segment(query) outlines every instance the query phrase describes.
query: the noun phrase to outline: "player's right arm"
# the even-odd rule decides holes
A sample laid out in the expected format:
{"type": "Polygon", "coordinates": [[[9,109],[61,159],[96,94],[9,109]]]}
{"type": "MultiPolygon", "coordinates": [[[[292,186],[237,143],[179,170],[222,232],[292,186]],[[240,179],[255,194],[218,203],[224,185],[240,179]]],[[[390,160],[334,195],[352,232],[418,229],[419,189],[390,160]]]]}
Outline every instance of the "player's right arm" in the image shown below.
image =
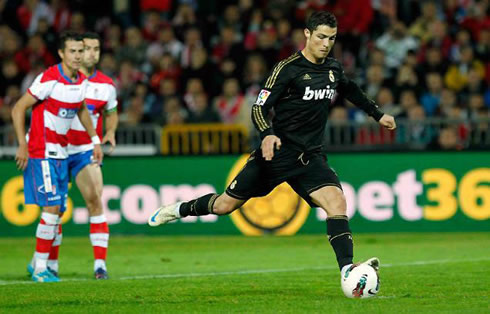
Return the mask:
{"type": "Polygon", "coordinates": [[[256,102],[252,107],[252,120],[255,127],[258,131],[262,140],[261,147],[263,157],[269,162],[274,156],[274,148],[279,149],[281,145],[281,139],[275,135],[271,124],[268,120],[268,115],[270,111],[284,93],[290,81],[290,76],[288,75],[287,64],[295,58],[295,54],[293,56],[278,63],[274,67],[258,95],[256,102]]]}
{"type": "Polygon", "coordinates": [[[26,168],[28,160],[28,150],[26,138],[25,127],[25,119],[26,111],[37,103],[37,99],[29,93],[25,93],[15,104],[13,108],[11,113],[14,127],[17,139],[19,146],[17,150],[15,158],[18,169],[23,170],[26,168]]]}

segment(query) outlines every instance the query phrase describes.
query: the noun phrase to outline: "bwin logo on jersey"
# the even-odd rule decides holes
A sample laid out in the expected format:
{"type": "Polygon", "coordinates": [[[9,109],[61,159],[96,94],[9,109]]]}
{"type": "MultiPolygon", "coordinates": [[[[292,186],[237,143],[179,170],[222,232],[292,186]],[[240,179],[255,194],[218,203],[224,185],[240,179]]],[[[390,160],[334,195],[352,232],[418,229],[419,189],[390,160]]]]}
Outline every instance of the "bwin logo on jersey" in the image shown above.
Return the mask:
{"type": "Polygon", "coordinates": [[[307,86],[305,90],[305,93],[302,99],[305,100],[310,100],[314,99],[316,100],[328,98],[328,99],[332,99],[335,93],[335,89],[331,89],[329,84],[326,89],[320,89],[314,90],[307,86]]]}

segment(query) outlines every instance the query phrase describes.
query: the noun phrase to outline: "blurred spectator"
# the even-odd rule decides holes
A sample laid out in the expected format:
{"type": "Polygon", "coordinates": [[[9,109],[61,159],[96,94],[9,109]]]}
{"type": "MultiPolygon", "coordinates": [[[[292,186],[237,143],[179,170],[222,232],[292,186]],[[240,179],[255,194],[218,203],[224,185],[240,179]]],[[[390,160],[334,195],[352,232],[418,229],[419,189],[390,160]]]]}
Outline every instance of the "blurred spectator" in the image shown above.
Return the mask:
{"type": "Polygon", "coordinates": [[[186,107],[189,111],[194,111],[195,103],[195,95],[205,92],[202,80],[198,78],[192,78],[187,81],[187,82],[185,91],[183,99],[184,99],[184,103],[186,107]]]}
{"type": "Polygon", "coordinates": [[[372,98],[376,98],[376,97],[383,85],[385,80],[384,76],[383,67],[379,65],[372,65],[367,68],[366,83],[364,87],[364,90],[369,97],[372,98]]]}
{"type": "Polygon", "coordinates": [[[408,116],[408,111],[412,110],[411,109],[411,108],[421,106],[418,102],[416,94],[413,90],[408,89],[401,91],[400,98],[400,102],[399,100],[401,110],[396,117],[399,118],[407,118],[408,116]]]}
{"type": "Polygon", "coordinates": [[[196,28],[189,28],[185,33],[185,40],[184,45],[182,51],[180,63],[183,68],[187,68],[190,65],[192,52],[195,49],[203,47],[201,36],[201,32],[196,28]]]}
{"type": "Polygon", "coordinates": [[[330,139],[330,143],[337,144],[350,144],[354,143],[355,131],[353,127],[348,123],[348,112],[345,107],[341,106],[334,106],[330,111],[328,121],[329,126],[327,129],[327,135],[330,139]]]}
{"type": "Polygon", "coordinates": [[[456,34],[450,52],[450,60],[454,62],[456,62],[460,61],[461,57],[462,50],[464,47],[471,46],[471,36],[469,32],[465,29],[460,29],[456,34]]]}
{"type": "Polygon", "coordinates": [[[191,28],[196,28],[197,30],[199,26],[197,25],[198,21],[196,17],[195,12],[190,5],[185,3],[181,3],[178,7],[172,21],[172,24],[177,34],[181,36],[185,33],[191,28]]]}
{"type": "Polygon", "coordinates": [[[242,41],[241,33],[243,28],[242,22],[240,18],[240,11],[238,5],[229,5],[225,7],[225,8],[218,25],[222,32],[223,28],[230,27],[232,28],[234,33],[239,37],[235,38],[239,41],[242,41]]]}
{"type": "Polygon", "coordinates": [[[473,50],[470,46],[466,46],[461,49],[461,57],[460,62],[450,65],[448,70],[445,76],[445,82],[448,87],[456,91],[459,91],[466,87],[468,83],[468,74],[471,70],[475,71],[480,78],[484,78],[485,72],[484,66],[482,62],[474,58],[473,50]]]}
{"type": "Polygon", "coordinates": [[[480,111],[483,110],[487,110],[487,108],[485,108],[484,99],[482,94],[475,93],[470,95],[468,101],[469,117],[472,119],[476,118],[480,115],[480,111]]]}
{"type": "Polygon", "coordinates": [[[185,122],[192,123],[217,123],[221,122],[219,114],[215,111],[213,107],[208,104],[208,99],[205,93],[197,93],[194,97],[194,103],[195,105],[193,110],[189,112],[189,115],[185,122]]]}
{"type": "MultiPolygon", "coordinates": [[[[69,28],[71,17],[71,12],[68,6],[68,0],[51,0],[50,2],[51,8],[51,12],[53,16],[52,25],[54,30],[59,33],[64,30],[69,28]]],[[[49,24],[51,24],[51,20],[47,20],[49,24]]]]}
{"type": "Polygon", "coordinates": [[[121,63],[119,70],[119,74],[115,81],[115,83],[118,93],[118,97],[124,100],[127,100],[133,91],[134,87],[134,82],[143,81],[144,77],[142,72],[135,68],[131,61],[127,60],[121,63]]]}
{"type": "Polygon", "coordinates": [[[232,59],[237,63],[244,59],[245,53],[243,46],[241,42],[237,41],[236,34],[234,28],[230,26],[225,26],[221,28],[219,40],[212,48],[212,59],[214,63],[219,64],[221,63],[223,59],[228,58],[232,59]]]}
{"type": "Polygon", "coordinates": [[[30,71],[32,64],[38,61],[42,62],[46,68],[56,63],[56,59],[54,57],[49,51],[46,46],[41,36],[36,34],[29,38],[28,42],[25,48],[19,51],[15,55],[15,60],[21,72],[26,73],[30,71]]]}
{"type": "Polygon", "coordinates": [[[447,24],[440,20],[434,20],[429,26],[429,30],[427,40],[421,44],[419,49],[418,58],[420,61],[424,61],[426,57],[426,52],[428,48],[433,48],[438,50],[441,54],[443,59],[448,60],[452,44],[452,41],[450,37],[447,32],[447,24]]]}
{"type": "Polygon", "coordinates": [[[396,105],[394,100],[394,96],[391,90],[392,89],[390,89],[386,87],[382,87],[379,91],[379,92],[376,99],[381,111],[382,110],[385,113],[395,116],[399,115],[402,111],[403,110],[399,107],[401,106],[396,105]]]}
{"type": "Polygon", "coordinates": [[[245,91],[246,97],[251,96],[254,102],[260,88],[260,84],[265,80],[268,73],[267,66],[264,59],[260,55],[252,54],[247,59],[244,69],[243,74],[243,78],[241,81],[242,86],[245,91]]]}
{"type": "Polygon", "coordinates": [[[139,97],[144,100],[143,101],[143,112],[145,116],[149,116],[150,117],[152,113],[152,107],[156,99],[155,95],[152,93],[150,93],[147,84],[146,84],[142,82],[136,82],[136,84],[134,88],[134,95],[139,97]]]}
{"type": "Polygon", "coordinates": [[[255,9],[251,14],[250,20],[247,28],[245,33],[244,44],[244,48],[248,50],[254,50],[257,45],[257,39],[259,34],[261,30],[261,26],[263,22],[263,12],[259,9],[255,9]]]}
{"type": "Polygon", "coordinates": [[[126,126],[137,126],[145,122],[149,122],[145,119],[144,112],[144,98],[133,93],[129,98],[129,104],[125,110],[119,115],[119,121],[121,125],[126,126]]]}
{"type": "Polygon", "coordinates": [[[374,15],[370,0],[343,0],[341,1],[327,1],[325,9],[331,12],[336,16],[338,23],[338,44],[342,45],[342,50],[346,50],[357,57],[361,46],[361,36],[366,35],[374,15]]]}
{"type": "Polygon", "coordinates": [[[106,29],[105,34],[105,39],[102,43],[102,51],[107,53],[108,52],[116,53],[121,47],[122,36],[122,32],[120,26],[116,24],[112,24],[106,29]]]}
{"type": "MultiPolygon", "coordinates": [[[[11,85],[6,88],[5,95],[3,98],[0,98],[0,126],[12,125],[11,110],[17,101],[22,95],[17,85],[11,85]]],[[[14,144],[13,137],[10,144],[14,144]]]]}
{"type": "Polygon", "coordinates": [[[30,70],[27,74],[23,76],[22,82],[20,86],[20,90],[22,94],[26,92],[27,92],[27,90],[38,75],[45,70],[45,67],[43,63],[39,61],[35,61],[31,66],[30,70]]]}
{"type": "Polygon", "coordinates": [[[117,63],[115,58],[113,54],[109,53],[103,53],[101,57],[99,65],[100,70],[107,75],[112,78],[116,77],[116,74],[118,70],[117,63]]]}
{"type": "Polygon", "coordinates": [[[458,106],[457,98],[455,92],[447,88],[442,90],[441,95],[438,113],[442,116],[445,117],[454,117],[454,108],[458,106]]]}
{"type": "Polygon", "coordinates": [[[41,36],[45,44],[51,55],[57,55],[57,42],[58,40],[56,32],[53,27],[51,27],[48,20],[44,18],[39,19],[37,34],[41,36]]]}
{"type": "Polygon", "coordinates": [[[160,85],[160,81],[164,79],[173,79],[176,83],[180,81],[181,70],[177,62],[169,53],[165,53],[160,60],[158,70],[151,76],[150,83],[150,87],[154,90],[158,90],[160,85]]]}
{"type": "Polygon", "coordinates": [[[20,86],[22,82],[23,78],[22,74],[21,74],[17,65],[12,59],[6,59],[2,61],[2,66],[0,76],[0,95],[5,95],[8,86],[20,86]]]}
{"type": "Polygon", "coordinates": [[[426,43],[430,40],[433,35],[430,28],[432,23],[433,23],[438,19],[437,14],[437,7],[434,1],[426,1],[422,3],[421,12],[421,16],[416,19],[411,25],[409,31],[410,35],[414,36],[420,40],[422,44],[426,43]]]}
{"type": "Polygon", "coordinates": [[[160,81],[160,85],[150,111],[152,116],[160,116],[162,113],[163,104],[170,98],[174,98],[177,97],[177,87],[176,82],[172,79],[167,78],[160,81]]]}
{"type": "Polygon", "coordinates": [[[148,42],[153,42],[157,40],[158,36],[158,30],[162,28],[163,24],[157,11],[148,11],[146,14],[143,25],[142,30],[142,37],[148,42]]]}
{"type": "Polygon", "coordinates": [[[445,127],[440,130],[437,139],[437,141],[432,148],[438,149],[441,150],[460,150],[464,147],[463,146],[458,136],[458,133],[455,127],[445,127]]]}
{"type": "Polygon", "coordinates": [[[213,95],[217,94],[218,87],[215,82],[214,77],[217,69],[215,65],[210,62],[208,56],[206,49],[202,48],[197,48],[192,51],[191,58],[190,66],[183,70],[181,78],[181,86],[186,86],[189,79],[194,78],[199,78],[203,82],[204,88],[207,94],[213,95]]]}
{"type": "Polygon", "coordinates": [[[484,29],[490,29],[490,16],[488,15],[489,9],[489,4],[487,0],[481,0],[479,1],[474,1],[472,5],[468,9],[468,13],[464,19],[461,23],[461,26],[469,30],[474,37],[474,39],[478,40],[480,36],[480,31],[484,29]]]}
{"type": "Polygon", "coordinates": [[[277,56],[277,52],[275,44],[277,35],[272,25],[268,25],[263,31],[258,34],[257,44],[257,48],[255,49],[255,53],[260,54],[267,64],[268,68],[272,68],[274,64],[278,61],[277,56]]]}
{"type": "Polygon", "coordinates": [[[490,112],[487,108],[482,108],[477,111],[475,116],[469,138],[471,139],[469,144],[470,148],[477,149],[488,149],[488,145],[486,144],[490,142],[490,131],[488,119],[490,119],[490,112]]]}
{"type": "Polygon", "coordinates": [[[147,51],[147,57],[151,59],[154,58],[158,58],[162,57],[164,53],[168,53],[172,55],[175,59],[179,59],[183,49],[183,44],[179,40],[175,38],[174,32],[172,28],[168,26],[158,29],[157,37],[156,41],[150,44],[147,51]]]}
{"type": "Polygon", "coordinates": [[[184,123],[187,117],[187,113],[183,107],[180,101],[177,97],[170,97],[164,102],[163,106],[163,110],[161,118],[159,120],[161,126],[167,125],[171,125],[180,124],[184,123]]]}
{"type": "Polygon", "coordinates": [[[396,131],[397,143],[412,143],[412,148],[423,148],[432,142],[435,135],[433,129],[425,121],[426,117],[426,113],[422,107],[417,105],[418,106],[413,106],[408,109],[407,114],[408,120],[409,124],[404,123],[400,123],[396,131]]]}
{"type": "MultiPolygon", "coordinates": [[[[221,94],[214,99],[213,103],[213,107],[216,109],[220,116],[222,121],[227,124],[238,123],[245,125],[248,125],[248,123],[245,119],[247,108],[244,95],[241,93],[239,84],[237,79],[231,78],[225,81],[223,85],[223,90],[221,94]]],[[[247,120],[250,120],[249,116],[247,116],[247,120]]]]}
{"type": "Polygon", "coordinates": [[[38,26],[38,23],[41,18],[44,18],[52,22],[52,17],[51,10],[48,4],[42,1],[38,0],[24,0],[22,5],[17,8],[17,17],[20,24],[25,32],[30,35],[34,34],[37,30],[38,26]]]}
{"type": "Polygon", "coordinates": [[[403,64],[398,70],[395,80],[393,91],[395,99],[399,99],[400,95],[402,91],[408,89],[412,90],[416,92],[417,95],[421,93],[421,85],[413,67],[407,64],[403,64]]]}
{"type": "Polygon", "coordinates": [[[487,64],[487,68],[490,61],[490,28],[486,29],[481,29],[479,38],[476,43],[475,47],[475,51],[476,57],[487,64]]]}
{"type": "Polygon", "coordinates": [[[86,31],[85,24],[85,16],[80,12],[76,12],[72,14],[70,22],[70,28],[71,30],[81,34],[85,32],[86,31]]]}
{"type": "Polygon", "coordinates": [[[416,71],[418,75],[419,81],[423,81],[425,78],[425,74],[429,72],[436,72],[443,76],[447,70],[447,62],[444,62],[440,49],[436,47],[433,47],[429,45],[426,49],[425,53],[425,57],[423,61],[419,63],[416,67],[416,71]]]}
{"type": "Polygon", "coordinates": [[[401,65],[406,56],[408,51],[417,49],[417,43],[414,38],[407,34],[405,25],[399,21],[395,21],[392,25],[381,37],[377,39],[376,43],[376,47],[384,51],[385,55],[385,64],[390,70],[394,70],[401,65]]]}
{"type": "Polygon", "coordinates": [[[125,45],[119,49],[116,53],[116,59],[119,63],[123,60],[128,60],[132,62],[136,66],[141,66],[146,60],[146,55],[147,45],[143,38],[139,29],[135,27],[129,27],[125,32],[125,45]]]}
{"type": "Polygon", "coordinates": [[[421,95],[420,102],[424,109],[427,116],[432,116],[437,112],[438,108],[440,102],[442,89],[443,89],[443,85],[442,78],[439,73],[433,72],[426,74],[425,82],[428,89],[421,95]]]}

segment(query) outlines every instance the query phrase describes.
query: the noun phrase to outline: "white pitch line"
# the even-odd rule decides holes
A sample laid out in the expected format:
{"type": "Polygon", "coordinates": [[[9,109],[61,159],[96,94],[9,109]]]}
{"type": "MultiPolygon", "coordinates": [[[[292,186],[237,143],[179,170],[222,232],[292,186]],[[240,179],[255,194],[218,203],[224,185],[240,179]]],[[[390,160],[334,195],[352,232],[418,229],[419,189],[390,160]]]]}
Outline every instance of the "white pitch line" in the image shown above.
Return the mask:
{"type": "MultiPolygon", "coordinates": [[[[337,269],[337,266],[319,266],[315,267],[305,267],[276,269],[262,269],[235,271],[216,272],[198,273],[183,273],[171,274],[149,275],[130,276],[126,277],[112,278],[109,280],[132,280],[153,279],[176,278],[209,277],[208,276],[214,277],[216,276],[239,275],[273,273],[294,272],[318,270],[328,270],[337,269]]],[[[440,260],[416,261],[403,263],[389,264],[381,264],[381,268],[412,266],[420,266],[434,264],[442,264],[466,262],[475,262],[490,261],[490,258],[480,258],[476,259],[470,259],[452,260],[448,259],[440,260]]],[[[20,284],[36,284],[32,281],[10,281],[0,280],[0,286],[20,284]]],[[[90,281],[86,278],[71,278],[67,279],[62,279],[61,282],[67,282],[90,281]]]]}

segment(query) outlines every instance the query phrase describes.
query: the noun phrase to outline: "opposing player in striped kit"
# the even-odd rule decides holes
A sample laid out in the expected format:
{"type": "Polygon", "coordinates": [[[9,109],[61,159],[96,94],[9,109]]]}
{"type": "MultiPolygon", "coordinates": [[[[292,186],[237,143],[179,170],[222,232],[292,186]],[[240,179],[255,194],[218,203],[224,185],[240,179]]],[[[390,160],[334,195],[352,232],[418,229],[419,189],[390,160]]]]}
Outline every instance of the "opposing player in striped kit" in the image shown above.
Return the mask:
{"type": "MultiPolygon", "coordinates": [[[[103,211],[101,199],[103,184],[103,179],[100,165],[92,159],[93,144],[87,132],[79,119],[75,118],[68,133],[68,151],[69,155],[68,166],[71,178],[75,181],[86,203],[89,212],[90,238],[94,254],[94,274],[96,279],[108,279],[106,260],[109,235],[109,228],[103,211]]],[[[103,144],[109,142],[112,150],[115,146],[115,132],[118,122],[116,90],[112,79],[95,68],[100,56],[100,37],[95,33],[85,33],[83,37],[84,45],[84,55],[80,71],[88,77],[88,83],[85,101],[89,110],[92,121],[97,133],[103,144]],[[103,115],[105,119],[105,134],[102,139],[103,129],[103,115]]],[[[52,257],[57,259],[57,246],[52,247],[52,257]]]]}
{"type": "Polygon", "coordinates": [[[37,77],[27,91],[15,105],[12,111],[13,122],[19,146],[15,158],[18,168],[24,171],[24,191],[26,204],[36,204],[42,207],[41,219],[36,232],[36,247],[32,272],[32,279],[37,282],[55,282],[59,281],[55,270],[49,271],[47,263],[51,248],[60,223],[60,214],[66,206],[68,183],[68,141],[67,134],[73,120],[77,116],[86,129],[89,136],[94,145],[93,157],[96,162],[101,163],[103,158],[100,141],[92,124],[88,110],[84,100],[88,82],[85,75],[79,71],[84,51],[83,39],[80,35],[72,32],[66,32],[61,35],[58,53],[62,62],[49,68],[37,77]],[[25,115],[28,108],[32,108],[31,123],[27,138],[25,130],[25,115]]]}

